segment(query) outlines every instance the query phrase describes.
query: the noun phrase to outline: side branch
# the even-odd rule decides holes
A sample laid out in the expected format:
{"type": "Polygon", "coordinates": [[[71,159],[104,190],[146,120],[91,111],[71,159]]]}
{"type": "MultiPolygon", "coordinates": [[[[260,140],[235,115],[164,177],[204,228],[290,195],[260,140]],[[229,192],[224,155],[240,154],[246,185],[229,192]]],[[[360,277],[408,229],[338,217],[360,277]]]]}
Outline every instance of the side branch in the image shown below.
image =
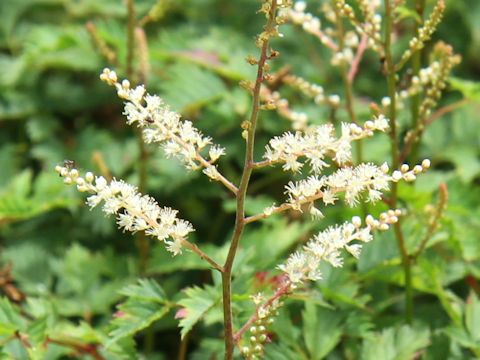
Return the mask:
{"type": "MultiPolygon", "coordinates": [[[[222,266],[212,259],[207,255],[196,245],[192,243],[185,239],[181,239],[181,243],[190,250],[206,261],[222,274],[224,270],[222,266]]],[[[129,212],[143,219],[147,223],[154,228],[158,228],[159,224],[154,220],[145,215],[141,212],[138,212],[133,209],[129,208],[128,209],[129,212]]]]}
{"type": "Polygon", "coordinates": [[[220,272],[223,273],[224,271],[223,267],[220,265],[206,254],[196,245],[192,243],[187,240],[183,240],[182,243],[184,246],[196,254],[201,258],[206,261],[214,268],[220,272]]]}
{"type": "Polygon", "coordinates": [[[254,313],[250,318],[234,335],[234,340],[237,345],[242,337],[242,336],[248,329],[258,318],[258,311],[260,307],[267,307],[271,305],[274,301],[287,294],[290,290],[292,285],[290,281],[288,281],[275,292],[267,301],[262,304],[257,306],[254,313]]]}
{"type": "MultiPolygon", "coordinates": [[[[237,197],[238,189],[232,182],[231,182],[225,177],[220,173],[218,172],[217,176],[217,180],[220,182],[237,197]]],[[[202,166],[206,168],[211,165],[209,161],[208,161],[199,154],[197,152],[197,159],[201,164],[202,166]]]]}

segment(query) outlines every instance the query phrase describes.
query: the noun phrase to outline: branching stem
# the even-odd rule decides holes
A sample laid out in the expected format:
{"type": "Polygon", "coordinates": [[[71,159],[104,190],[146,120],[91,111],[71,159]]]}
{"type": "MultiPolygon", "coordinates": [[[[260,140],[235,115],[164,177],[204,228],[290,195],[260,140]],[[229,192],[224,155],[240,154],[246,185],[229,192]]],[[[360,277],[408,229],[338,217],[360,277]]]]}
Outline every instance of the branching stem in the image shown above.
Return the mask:
{"type": "MultiPolygon", "coordinates": [[[[260,92],[262,83],[264,79],[265,64],[268,59],[269,44],[268,37],[262,43],[255,84],[253,91],[252,109],[249,121],[249,125],[246,143],[245,159],[244,166],[240,183],[236,197],[237,203],[235,225],[231,242],[226,261],[223,268],[224,270],[222,274],[223,296],[224,325],[225,331],[224,339],[225,341],[225,359],[229,360],[233,359],[233,353],[235,344],[234,339],[231,297],[231,281],[233,264],[238,247],[239,242],[245,225],[245,200],[250,178],[253,168],[253,162],[255,134],[260,108],[260,92]]],[[[271,6],[268,16],[268,20],[264,30],[267,34],[274,29],[276,22],[276,1],[271,1],[271,6]]]]}

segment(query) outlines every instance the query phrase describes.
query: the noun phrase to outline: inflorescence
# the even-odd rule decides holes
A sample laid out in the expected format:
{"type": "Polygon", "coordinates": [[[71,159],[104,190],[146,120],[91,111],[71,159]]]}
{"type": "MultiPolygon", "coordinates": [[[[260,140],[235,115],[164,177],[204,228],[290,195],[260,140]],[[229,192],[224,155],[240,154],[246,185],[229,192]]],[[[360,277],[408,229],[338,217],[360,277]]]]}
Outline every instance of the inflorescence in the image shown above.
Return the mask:
{"type": "Polygon", "coordinates": [[[167,207],[160,207],[152,197],[140,194],[136,187],[121,180],[113,180],[109,182],[102,176],[96,176],[89,171],[82,177],[77,169],[58,165],[55,169],[57,173],[64,178],[64,184],[76,184],[78,191],[91,193],[86,202],[92,209],[103,202],[102,210],[108,215],[116,214],[117,220],[117,225],[126,231],[135,232],[141,231],[164,242],[168,251],[175,255],[182,253],[182,246],[188,234],[195,230],[188,221],[177,218],[178,211],[167,207]]]}

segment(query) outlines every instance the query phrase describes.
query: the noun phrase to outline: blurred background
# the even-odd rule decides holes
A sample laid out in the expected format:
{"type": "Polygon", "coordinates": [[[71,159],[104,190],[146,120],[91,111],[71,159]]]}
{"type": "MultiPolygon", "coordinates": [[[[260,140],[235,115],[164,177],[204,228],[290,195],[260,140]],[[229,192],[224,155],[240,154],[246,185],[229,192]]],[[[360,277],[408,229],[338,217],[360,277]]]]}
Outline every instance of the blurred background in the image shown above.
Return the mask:
{"type": "MultiPolygon", "coordinates": [[[[124,122],[122,103],[113,90],[99,80],[99,73],[107,66],[116,70],[121,79],[127,75],[127,6],[122,0],[0,0],[0,233],[0,294],[30,311],[54,313],[56,331],[75,333],[82,322],[106,334],[116,304],[124,298],[118,291],[140,276],[156,279],[172,298],[184,287],[213,281],[207,267],[190,253],[173,259],[160,245],[118,230],[113,219],[106,218],[99,209],[88,210],[83,195],[64,185],[53,169],[67,159],[75,161],[79,169],[122,179],[140,186],[162,205],[180,210],[180,217],[191,221],[196,230],[191,240],[221,259],[234,222],[235,200],[218,184],[212,183],[200,172],[187,172],[175,160],[167,159],[154,146],[139,147],[137,133],[124,122]]],[[[479,334],[467,327],[464,308],[469,292],[479,293],[480,256],[480,2],[475,0],[448,0],[444,19],[430,44],[440,39],[452,45],[462,59],[439,107],[455,104],[456,110],[444,114],[427,129],[417,156],[432,159],[432,170],[420,177],[415,185],[400,187],[401,201],[412,213],[404,222],[408,241],[421,237],[426,227],[425,205],[436,202],[439,184],[443,182],[448,185],[449,203],[440,227],[415,271],[416,318],[432,331],[429,342],[447,343],[449,358],[468,359],[480,353],[479,334]]],[[[255,14],[260,2],[253,0],[135,0],[136,18],[144,23],[146,42],[135,40],[137,56],[135,62],[134,80],[147,83],[148,92],[159,94],[169,105],[228,150],[220,164],[221,172],[238,183],[243,160],[244,142],[240,135],[240,124],[249,114],[251,96],[237,85],[242,80],[254,80],[255,69],[245,62],[246,55],[258,53],[253,40],[262,27],[263,17],[255,14]]],[[[358,324],[369,324],[364,330],[373,333],[400,319],[402,310],[402,271],[393,235],[389,232],[367,246],[361,260],[333,274],[325,268],[325,280],[315,285],[318,303],[335,307],[339,313],[354,314],[359,310],[358,324]],[[362,313],[368,303],[376,315],[362,313]]],[[[312,224],[306,215],[296,222],[296,214],[273,218],[247,231],[238,262],[236,293],[251,294],[268,285],[261,272],[270,271],[314,231],[350,217],[359,211],[337,206],[326,211],[326,220],[312,224]]],[[[296,26],[284,26],[285,37],[273,43],[282,55],[272,63],[274,72],[288,66],[291,72],[323,86],[328,94],[343,94],[341,76],[330,64],[330,52],[296,26]]],[[[380,102],[387,90],[377,55],[366,52],[355,85],[355,102],[359,120],[370,119],[369,102],[380,102]]],[[[153,359],[170,359],[182,352],[174,312],[137,337],[139,349],[153,359]]],[[[247,212],[254,215],[273,203],[282,203],[284,188],[291,176],[274,168],[260,171],[253,178],[247,212]]],[[[188,347],[191,358],[206,359],[221,346],[220,309],[207,325],[191,333],[188,347]]],[[[258,129],[257,160],[269,139],[289,129],[290,123],[273,112],[264,112],[258,129]]],[[[284,93],[295,110],[306,112],[313,123],[323,123],[332,116],[330,108],[317,106],[288,89],[284,93]]],[[[390,160],[387,136],[378,135],[364,143],[364,158],[379,163],[390,160]]],[[[345,318],[334,325],[342,329],[331,348],[331,359],[349,358],[340,335],[350,334],[362,348],[362,335],[347,332],[362,327],[346,323],[345,318]]],[[[301,303],[291,306],[292,335],[308,355],[311,348],[309,340],[302,340],[301,303]]],[[[0,343],[3,352],[15,359],[28,358],[17,341],[0,343]]],[[[57,345],[48,359],[75,357],[70,349],[57,345]]],[[[295,359],[294,345],[288,345],[270,358],[295,359]]],[[[309,1],[308,10],[317,14],[322,1],[309,1]]],[[[341,108],[334,116],[340,121],[349,118],[341,108]]],[[[441,348],[428,359],[444,359],[441,348]]],[[[328,306],[308,312],[323,316],[328,306]]],[[[408,110],[400,116],[400,123],[408,123],[408,110]]],[[[396,49],[400,55],[407,38],[396,49]]]]}

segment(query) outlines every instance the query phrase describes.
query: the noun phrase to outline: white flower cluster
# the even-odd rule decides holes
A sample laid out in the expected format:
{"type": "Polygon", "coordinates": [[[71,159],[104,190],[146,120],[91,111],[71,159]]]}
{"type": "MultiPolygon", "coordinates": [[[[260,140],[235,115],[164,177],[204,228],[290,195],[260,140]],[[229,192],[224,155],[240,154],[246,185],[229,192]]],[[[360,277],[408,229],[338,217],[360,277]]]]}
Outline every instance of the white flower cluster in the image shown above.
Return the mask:
{"type": "Polygon", "coordinates": [[[305,13],[306,7],[306,1],[296,1],[292,9],[288,9],[284,11],[284,15],[294,24],[301,25],[304,30],[305,31],[317,37],[323,44],[327,46],[333,50],[335,50],[339,47],[333,43],[332,39],[324,33],[321,29],[321,24],[320,19],[314,16],[310,13],[305,13]]]}
{"type": "Polygon", "coordinates": [[[372,240],[372,231],[377,229],[383,231],[388,229],[390,224],[396,223],[401,214],[401,210],[391,210],[381,214],[378,220],[374,219],[371,215],[367,216],[365,228],[362,224],[360,217],[354,217],[351,222],[348,222],[340,226],[332,226],[314,236],[302,250],[291,254],[285,263],[277,267],[286,274],[293,287],[300,283],[308,280],[315,281],[321,279],[322,275],[318,267],[323,260],[335,267],[342,267],[343,261],[340,250],[344,249],[356,258],[359,257],[362,247],[362,243],[366,243],[372,240]]]}
{"type": "Polygon", "coordinates": [[[352,156],[351,147],[351,142],[360,139],[373,135],[373,130],[385,131],[388,127],[388,120],[382,115],[372,121],[367,121],[362,129],[359,125],[342,123],[342,135],[337,140],[333,125],[328,124],[312,127],[303,132],[296,132],[295,134],[288,132],[280,136],[272,138],[266,148],[266,152],[263,157],[270,163],[284,163],[283,169],[287,171],[290,170],[296,172],[300,170],[304,164],[298,159],[305,156],[314,173],[318,174],[327,164],[324,160],[327,155],[332,156],[333,160],[341,165],[350,161],[352,156]]]}
{"type": "Polygon", "coordinates": [[[329,96],[325,96],[323,87],[319,85],[310,83],[304,79],[300,77],[293,75],[288,75],[284,77],[283,81],[290,86],[301,91],[305,95],[313,99],[314,99],[315,104],[319,105],[322,104],[327,104],[333,107],[338,107],[340,104],[340,97],[335,94],[329,96]]]}
{"type": "MultiPolygon", "coordinates": [[[[373,202],[377,201],[381,199],[382,192],[388,190],[390,182],[397,182],[401,180],[409,182],[414,181],[417,175],[427,170],[430,166],[430,161],[426,158],[421,165],[417,165],[411,170],[407,164],[402,165],[400,169],[395,171],[390,175],[388,165],[385,163],[379,167],[373,164],[364,163],[354,167],[347,167],[339,169],[330,175],[320,177],[316,176],[311,176],[306,179],[295,182],[290,182],[286,187],[286,193],[288,196],[288,201],[293,209],[300,210],[303,204],[312,203],[317,200],[321,199],[325,205],[334,204],[338,199],[337,194],[343,192],[345,195],[345,200],[349,206],[354,206],[358,203],[360,195],[365,192],[367,193],[367,200],[373,202]]],[[[310,212],[317,217],[322,216],[319,210],[312,206],[310,212]]]]}
{"type": "Polygon", "coordinates": [[[167,207],[160,207],[152,197],[140,194],[135,187],[120,180],[112,180],[109,184],[104,177],[88,172],[82,177],[77,169],[64,166],[56,166],[55,170],[63,177],[66,184],[76,184],[79,191],[93,193],[87,199],[87,204],[92,208],[103,202],[102,210],[108,215],[116,214],[117,218],[117,223],[120,228],[130,232],[144,231],[148,235],[152,236],[165,243],[167,250],[176,255],[182,252],[182,245],[189,233],[195,231],[189,222],[177,218],[177,211],[167,207]]]}
{"type": "Polygon", "coordinates": [[[351,206],[357,205],[360,194],[366,191],[368,192],[368,200],[372,202],[378,201],[381,197],[382,191],[388,190],[391,178],[388,172],[388,166],[385,164],[381,167],[371,164],[361,164],[356,167],[350,167],[342,168],[327,176],[310,176],[309,178],[295,182],[290,182],[286,187],[286,193],[289,197],[288,201],[293,204],[296,209],[300,210],[301,204],[316,197],[320,197],[325,205],[334,204],[337,200],[337,194],[341,192],[345,192],[345,200],[351,206]]]}
{"type": "Polygon", "coordinates": [[[106,68],[100,76],[101,80],[116,88],[119,97],[126,100],[124,110],[129,125],[136,124],[143,129],[143,136],[146,143],[161,143],[167,156],[176,156],[183,162],[188,169],[194,169],[211,166],[220,156],[225,154],[225,150],[218,146],[214,145],[210,147],[209,152],[210,160],[208,161],[201,156],[200,152],[211,144],[211,138],[205,136],[197,129],[193,125],[191,121],[181,121],[178,113],[170,110],[160,97],[147,94],[144,86],[140,85],[133,89],[130,88],[130,84],[128,80],[124,80],[119,84],[116,72],[106,68]]]}

